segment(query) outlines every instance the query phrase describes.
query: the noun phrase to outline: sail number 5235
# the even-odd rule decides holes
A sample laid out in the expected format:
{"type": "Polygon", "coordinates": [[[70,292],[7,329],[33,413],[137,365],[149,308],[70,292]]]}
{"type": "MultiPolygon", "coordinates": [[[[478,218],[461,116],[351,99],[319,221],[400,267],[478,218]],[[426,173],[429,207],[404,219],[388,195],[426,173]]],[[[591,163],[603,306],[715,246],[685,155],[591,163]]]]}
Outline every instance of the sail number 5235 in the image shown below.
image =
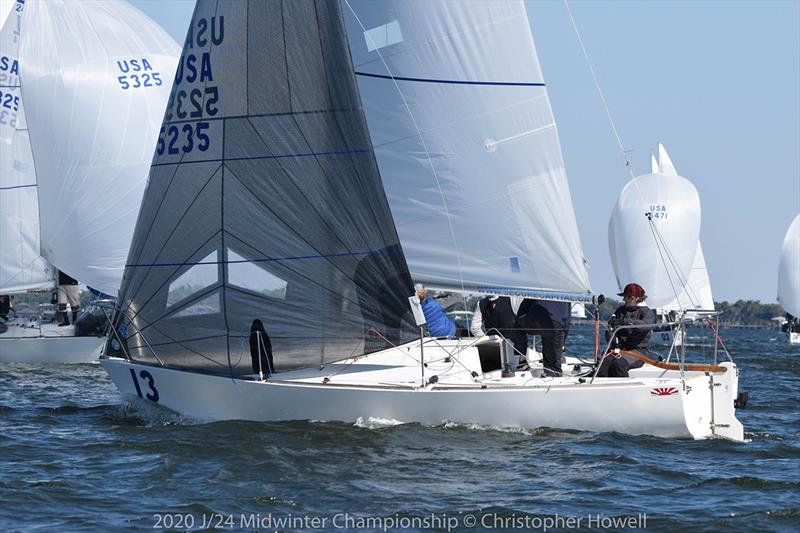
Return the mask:
{"type": "Polygon", "coordinates": [[[165,152],[170,155],[176,155],[181,152],[190,153],[196,148],[202,151],[208,150],[210,143],[210,138],[207,132],[209,126],[209,122],[198,122],[194,124],[188,123],[176,125],[162,126],[157,143],[156,153],[162,156],[165,152]]]}

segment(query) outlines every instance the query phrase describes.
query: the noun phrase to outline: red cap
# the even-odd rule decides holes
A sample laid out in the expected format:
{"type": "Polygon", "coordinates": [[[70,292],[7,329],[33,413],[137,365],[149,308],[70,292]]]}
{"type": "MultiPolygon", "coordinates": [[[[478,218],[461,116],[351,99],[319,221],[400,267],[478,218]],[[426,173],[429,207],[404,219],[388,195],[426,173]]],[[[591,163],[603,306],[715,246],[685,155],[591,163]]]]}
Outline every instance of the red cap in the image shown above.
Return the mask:
{"type": "Polygon", "coordinates": [[[635,283],[631,283],[626,285],[622,293],[618,293],[619,296],[633,296],[639,298],[645,297],[645,292],[643,288],[639,285],[635,283]]]}

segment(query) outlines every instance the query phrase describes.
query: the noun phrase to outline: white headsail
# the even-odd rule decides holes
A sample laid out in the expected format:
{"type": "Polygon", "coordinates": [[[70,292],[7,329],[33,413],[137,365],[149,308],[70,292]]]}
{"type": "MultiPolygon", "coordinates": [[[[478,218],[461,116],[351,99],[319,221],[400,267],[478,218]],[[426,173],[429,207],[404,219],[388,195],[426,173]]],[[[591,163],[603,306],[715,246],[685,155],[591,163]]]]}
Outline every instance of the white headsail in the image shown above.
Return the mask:
{"type": "Polygon", "coordinates": [[[712,291],[702,248],[702,245],[698,242],[696,254],[687,279],[682,291],[676,299],[671,302],[660,307],[661,311],[699,310],[714,311],[714,304],[712,291]]]}
{"type": "Polygon", "coordinates": [[[19,85],[19,49],[24,1],[14,2],[4,0],[0,6],[3,23],[0,32],[0,293],[5,294],[52,287],[54,283],[54,268],[40,255],[39,234],[39,217],[37,185],[24,111],[19,85]]]}
{"type": "MultiPolygon", "coordinates": [[[[701,212],[699,196],[694,186],[686,179],[678,175],[663,146],[659,145],[659,172],[637,177],[626,184],[612,213],[609,225],[609,246],[618,283],[622,287],[628,283],[634,282],[643,286],[648,294],[648,305],[655,308],[662,308],[678,300],[685,291],[689,291],[693,284],[689,282],[689,277],[698,255],[701,212]]],[[[698,309],[699,297],[697,302],[685,308],[698,309]]]]}
{"type": "Polygon", "coordinates": [[[33,2],[26,5],[21,46],[22,95],[26,104],[31,143],[38,176],[42,254],[61,270],[93,287],[112,295],[118,291],[151,161],[180,51],[176,42],[159,26],[138,10],[121,0],[71,2],[54,0],[46,2],[33,2]]]}
{"type": "Polygon", "coordinates": [[[791,224],[784,238],[778,276],[778,300],[786,312],[800,318],[800,215],[797,215],[791,224]]]}
{"type": "Polygon", "coordinates": [[[352,57],[378,163],[408,265],[414,280],[433,286],[455,290],[526,294],[557,297],[566,293],[588,299],[590,288],[555,124],[524,5],[521,1],[485,1],[459,2],[391,0],[372,1],[346,0],[343,7],[352,57]]]}

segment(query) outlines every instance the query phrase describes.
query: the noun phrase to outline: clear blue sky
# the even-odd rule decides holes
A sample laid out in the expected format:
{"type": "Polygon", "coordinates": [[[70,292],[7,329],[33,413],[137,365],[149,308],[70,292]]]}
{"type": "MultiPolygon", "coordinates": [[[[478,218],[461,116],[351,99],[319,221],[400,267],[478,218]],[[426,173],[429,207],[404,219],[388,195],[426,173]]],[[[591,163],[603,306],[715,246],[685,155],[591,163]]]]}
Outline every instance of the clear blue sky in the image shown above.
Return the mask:
{"type": "MultiPolygon", "coordinates": [[[[715,300],[757,299],[775,303],[778,261],[784,233],[800,209],[800,1],[616,1],[570,1],[570,6],[621,137],[636,173],[649,172],[649,155],[659,141],[665,145],[679,173],[692,181],[700,192],[703,208],[701,236],[715,300]]],[[[628,175],[562,0],[526,2],[560,135],[584,249],[594,292],[610,294],[617,292],[607,246],[607,218],[628,175]]],[[[182,43],[195,1],[191,0],[130,0],[159,23],[182,43]]]]}

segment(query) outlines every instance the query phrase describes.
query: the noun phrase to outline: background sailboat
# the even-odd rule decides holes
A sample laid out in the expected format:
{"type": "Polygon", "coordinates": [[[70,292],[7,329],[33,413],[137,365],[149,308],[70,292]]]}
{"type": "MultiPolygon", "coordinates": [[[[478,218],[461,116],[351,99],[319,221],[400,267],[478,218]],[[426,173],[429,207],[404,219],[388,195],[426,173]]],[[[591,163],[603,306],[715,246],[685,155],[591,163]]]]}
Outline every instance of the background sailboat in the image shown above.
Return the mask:
{"type": "MultiPolygon", "coordinates": [[[[11,143],[13,150],[2,150],[3,186],[0,197],[3,207],[2,266],[0,270],[1,293],[53,286],[54,266],[95,289],[113,295],[117,293],[159,127],[177,62],[178,46],[158,25],[124,1],[68,2],[54,0],[46,2],[17,2],[3,28],[3,53],[12,60],[16,72],[12,107],[17,119],[13,128],[3,126],[3,143],[11,143]]],[[[13,327],[0,338],[0,360],[45,361],[72,361],[97,359],[100,339],[72,337],[73,327],[59,328],[39,323],[37,328],[13,327]],[[60,338],[46,339],[50,334],[60,338]]]]}
{"type": "MultiPolygon", "coordinates": [[[[658,145],[658,159],[651,157],[651,174],[635,177],[624,188],[610,218],[609,227],[609,250],[620,290],[628,283],[637,282],[647,290],[647,304],[656,310],[661,317],[683,313],[693,317],[692,311],[714,311],[712,292],[699,236],[701,210],[699,196],[693,185],[678,174],[663,145],[658,145]]],[[[671,344],[673,340],[673,331],[654,331],[653,340],[671,344]]]]}
{"type": "Polygon", "coordinates": [[[88,285],[107,294],[117,295],[152,156],[180,50],[177,44],[158,24],[124,1],[70,2],[53,0],[26,4],[21,45],[22,97],[26,105],[32,149],[38,175],[42,250],[44,255],[61,270],[88,285]]]}
{"type": "Polygon", "coordinates": [[[789,227],[783,242],[778,274],[778,300],[786,312],[794,317],[793,323],[787,324],[790,344],[800,344],[800,323],[798,323],[800,315],[800,215],[797,215],[789,227]]]}

